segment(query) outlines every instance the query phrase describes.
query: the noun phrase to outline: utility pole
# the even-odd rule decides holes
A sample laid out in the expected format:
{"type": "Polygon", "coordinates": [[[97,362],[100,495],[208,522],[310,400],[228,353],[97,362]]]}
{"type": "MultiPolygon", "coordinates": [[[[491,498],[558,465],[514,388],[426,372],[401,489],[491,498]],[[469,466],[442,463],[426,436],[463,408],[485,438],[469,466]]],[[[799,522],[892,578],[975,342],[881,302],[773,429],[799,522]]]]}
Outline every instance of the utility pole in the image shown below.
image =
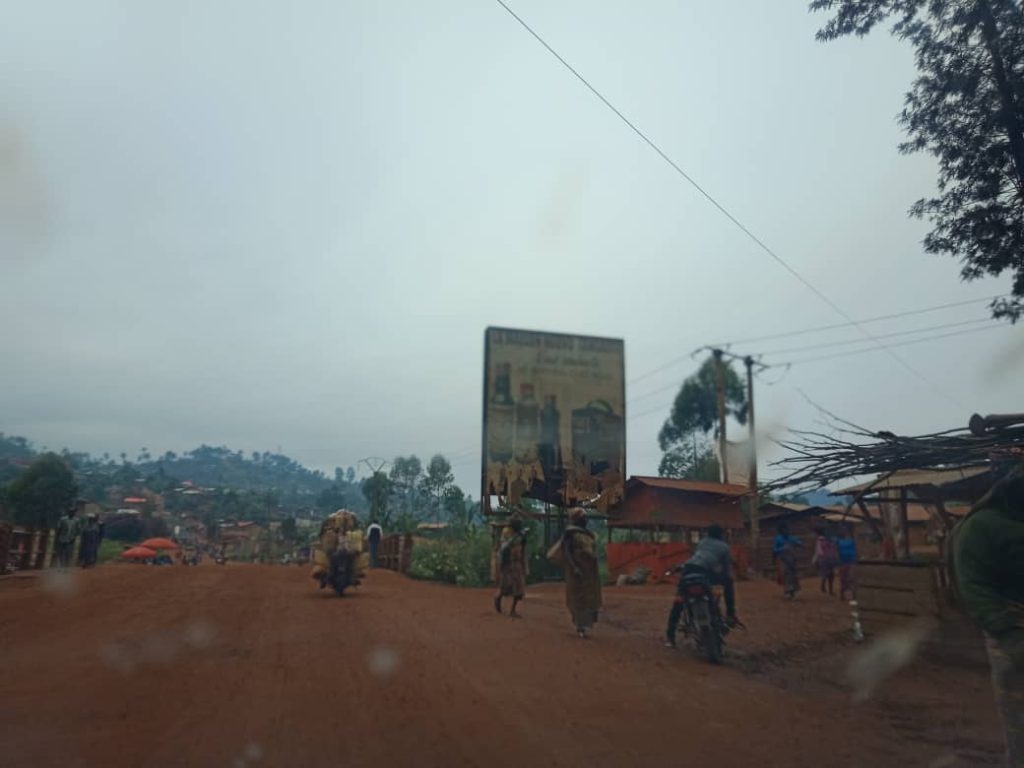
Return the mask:
{"type": "Polygon", "coordinates": [[[749,355],[744,358],[747,377],[747,413],[749,432],[749,453],[750,457],[749,480],[750,502],[751,567],[757,572],[758,567],[757,558],[760,534],[759,517],[759,498],[757,474],[757,455],[756,448],[753,373],[754,359],[749,355]]]}
{"type": "Polygon", "coordinates": [[[356,463],[365,464],[371,472],[371,476],[382,470],[389,462],[385,459],[378,457],[367,457],[360,460],[356,463]]]}
{"type": "Polygon", "coordinates": [[[728,469],[726,457],[726,435],[725,372],[723,360],[723,350],[714,348],[713,355],[715,365],[717,400],[720,465],[720,472],[723,483],[728,483],[728,469]]]}
{"type": "Polygon", "coordinates": [[[386,517],[382,505],[382,501],[380,497],[379,485],[376,481],[376,475],[381,472],[389,462],[385,459],[378,457],[368,457],[359,460],[359,464],[365,464],[371,473],[371,478],[374,479],[374,484],[377,489],[374,494],[374,498],[370,500],[370,514],[372,522],[384,523],[388,521],[377,517],[386,517]]]}

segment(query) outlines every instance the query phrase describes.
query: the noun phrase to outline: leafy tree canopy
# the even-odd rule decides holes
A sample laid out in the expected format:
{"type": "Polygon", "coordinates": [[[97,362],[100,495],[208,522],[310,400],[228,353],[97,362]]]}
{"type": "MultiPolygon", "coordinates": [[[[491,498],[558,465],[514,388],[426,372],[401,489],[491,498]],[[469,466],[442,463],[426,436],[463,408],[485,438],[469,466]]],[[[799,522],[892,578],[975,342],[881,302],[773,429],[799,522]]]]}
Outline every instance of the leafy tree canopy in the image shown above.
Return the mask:
{"type": "Polygon", "coordinates": [[[390,527],[392,516],[389,501],[392,491],[392,482],[388,475],[378,470],[370,477],[363,480],[361,488],[363,494],[369,505],[369,518],[371,522],[377,522],[386,529],[390,527]]]}
{"type": "MultiPolygon", "coordinates": [[[[709,357],[696,372],[684,381],[675,400],[669,418],[659,431],[658,442],[663,454],[658,473],[663,476],[699,480],[717,481],[719,477],[719,464],[707,439],[709,433],[718,434],[717,381],[714,357],[709,357]]],[[[746,421],[747,408],[746,391],[740,378],[728,363],[723,363],[726,413],[742,424],[746,421]]]]}
{"type": "Polygon", "coordinates": [[[71,470],[60,456],[48,452],[39,457],[23,472],[10,482],[6,497],[13,510],[14,521],[21,525],[40,527],[54,527],[62,514],[74,504],[78,489],[71,470]]]}
{"type": "Polygon", "coordinates": [[[992,302],[993,315],[1016,321],[1024,310],[1024,13],[1018,0],[812,0],[810,10],[834,13],[816,36],[825,42],[849,35],[865,36],[880,24],[892,21],[892,34],[914,46],[917,73],[898,119],[909,138],[898,147],[902,153],[927,152],[939,160],[938,195],[919,199],[910,209],[911,215],[928,220],[934,226],[924,240],[925,251],[959,259],[964,281],[1009,273],[1012,278],[1012,296],[992,302]]]}

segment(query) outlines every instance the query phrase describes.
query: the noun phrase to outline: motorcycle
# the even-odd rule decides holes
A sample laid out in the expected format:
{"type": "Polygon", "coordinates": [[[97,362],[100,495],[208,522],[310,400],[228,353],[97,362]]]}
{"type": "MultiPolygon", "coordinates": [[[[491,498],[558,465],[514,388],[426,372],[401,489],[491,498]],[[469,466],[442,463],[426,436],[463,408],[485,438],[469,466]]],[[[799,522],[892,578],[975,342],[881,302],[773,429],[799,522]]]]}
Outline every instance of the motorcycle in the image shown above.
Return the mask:
{"type": "Polygon", "coordinates": [[[358,554],[344,549],[339,549],[331,554],[329,558],[329,565],[325,573],[321,577],[321,589],[329,585],[341,597],[349,586],[358,586],[360,582],[357,564],[358,554]]]}
{"type": "Polygon", "coordinates": [[[356,528],[356,517],[346,510],[339,510],[327,518],[322,525],[318,544],[313,550],[313,578],[317,580],[321,590],[329,586],[340,596],[350,587],[358,586],[368,567],[368,554],[363,551],[362,532],[356,528]]]}
{"type": "MultiPolygon", "coordinates": [[[[681,583],[684,608],[679,626],[685,637],[693,639],[699,652],[714,664],[720,664],[724,654],[725,638],[731,629],[723,618],[720,607],[722,587],[711,584],[706,574],[694,572],[683,575],[681,583]]],[[[673,574],[670,570],[665,576],[673,574]]]]}

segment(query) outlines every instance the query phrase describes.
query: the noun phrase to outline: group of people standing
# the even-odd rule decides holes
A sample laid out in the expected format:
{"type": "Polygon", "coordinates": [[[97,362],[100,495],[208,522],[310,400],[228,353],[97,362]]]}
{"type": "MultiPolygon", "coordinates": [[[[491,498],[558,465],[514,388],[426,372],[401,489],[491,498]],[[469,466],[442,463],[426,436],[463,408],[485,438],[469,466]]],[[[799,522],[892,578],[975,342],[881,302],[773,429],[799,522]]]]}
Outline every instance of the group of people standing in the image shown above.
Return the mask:
{"type": "MultiPolygon", "coordinates": [[[[602,603],[601,585],[595,534],[589,530],[588,518],[584,509],[576,508],[570,514],[569,524],[559,539],[547,552],[548,560],[562,568],[565,576],[566,604],[578,636],[588,638],[597,620],[602,603]]],[[[498,592],[494,599],[495,611],[503,614],[503,601],[507,596],[512,599],[510,616],[519,617],[518,607],[525,594],[526,579],[528,572],[526,549],[526,529],[522,516],[516,511],[502,531],[497,554],[498,592]]]]}
{"type": "MultiPolygon", "coordinates": [[[[848,593],[851,600],[856,596],[855,567],[858,558],[856,542],[852,525],[844,524],[838,534],[827,528],[820,527],[815,530],[815,540],[811,563],[816,566],[820,580],[820,590],[831,596],[835,595],[834,587],[836,573],[838,569],[840,583],[839,598],[844,601],[848,593]]],[[[794,599],[800,588],[799,568],[797,550],[804,548],[804,543],[799,537],[792,535],[786,523],[780,523],[773,541],[772,556],[778,570],[778,579],[786,599],[794,599]]]]}
{"type": "Polygon", "coordinates": [[[78,564],[85,569],[97,564],[99,550],[104,534],[104,524],[95,513],[83,515],[87,503],[79,499],[58,522],[55,545],[55,558],[57,567],[68,568],[72,563],[76,543],[80,542],[78,554],[78,564]]]}

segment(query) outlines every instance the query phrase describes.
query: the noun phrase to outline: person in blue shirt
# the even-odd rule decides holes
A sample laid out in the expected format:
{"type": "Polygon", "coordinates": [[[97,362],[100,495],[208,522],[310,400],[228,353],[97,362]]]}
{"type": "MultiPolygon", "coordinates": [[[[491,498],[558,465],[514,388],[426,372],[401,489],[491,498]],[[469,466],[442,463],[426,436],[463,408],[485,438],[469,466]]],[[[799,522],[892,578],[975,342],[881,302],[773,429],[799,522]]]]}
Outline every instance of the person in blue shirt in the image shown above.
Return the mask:
{"type": "Polygon", "coordinates": [[[778,527],[773,543],[773,562],[781,566],[781,581],[783,585],[785,598],[791,600],[795,598],[796,593],[800,588],[795,548],[803,548],[803,542],[797,537],[790,535],[787,523],[781,523],[778,527]]]}
{"type": "Polygon", "coordinates": [[[840,600],[844,600],[846,593],[850,592],[850,598],[855,600],[855,589],[854,566],[858,558],[857,550],[852,525],[846,524],[837,542],[839,561],[840,585],[840,600]]]}

